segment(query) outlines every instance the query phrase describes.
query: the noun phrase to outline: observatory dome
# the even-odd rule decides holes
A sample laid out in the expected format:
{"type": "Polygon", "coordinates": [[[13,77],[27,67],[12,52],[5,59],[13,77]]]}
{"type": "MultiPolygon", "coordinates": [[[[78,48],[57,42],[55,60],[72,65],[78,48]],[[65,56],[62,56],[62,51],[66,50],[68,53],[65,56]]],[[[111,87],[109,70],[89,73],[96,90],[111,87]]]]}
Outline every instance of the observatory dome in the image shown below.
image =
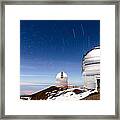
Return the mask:
{"type": "Polygon", "coordinates": [[[63,78],[67,78],[68,77],[66,73],[65,72],[61,72],[56,75],[56,79],[60,79],[63,80],[63,78]]]}
{"type": "Polygon", "coordinates": [[[100,47],[96,47],[90,51],[88,51],[84,57],[85,62],[86,61],[95,60],[100,60],[100,47]]]}
{"type": "Polygon", "coordinates": [[[64,87],[64,88],[68,87],[68,77],[66,73],[65,72],[61,72],[57,74],[56,77],[56,86],[59,87],[64,87]]]}
{"type": "Polygon", "coordinates": [[[96,87],[100,87],[100,47],[95,47],[95,48],[87,52],[83,59],[83,63],[82,68],[83,75],[86,88],[91,89],[95,89],[96,87]]]}

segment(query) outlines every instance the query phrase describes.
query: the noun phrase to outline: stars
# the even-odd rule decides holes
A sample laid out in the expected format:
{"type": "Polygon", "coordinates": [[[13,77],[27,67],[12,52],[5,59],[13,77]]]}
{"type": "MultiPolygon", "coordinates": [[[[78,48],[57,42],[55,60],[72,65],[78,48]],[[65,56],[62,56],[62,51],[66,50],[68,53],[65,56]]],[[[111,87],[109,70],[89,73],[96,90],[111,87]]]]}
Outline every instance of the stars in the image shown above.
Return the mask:
{"type": "Polygon", "coordinates": [[[84,29],[82,23],[81,26],[83,37],[85,33],[84,34],[84,29]]]}
{"type": "Polygon", "coordinates": [[[76,36],[74,28],[73,27],[72,31],[74,39],[76,38],[76,36]]]}
{"type": "Polygon", "coordinates": [[[36,65],[36,69],[38,66],[38,70],[37,68],[36,72],[45,70],[46,71],[49,73],[51,69],[56,71],[62,67],[63,69],[66,68],[70,69],[71,67],[63,65],[64,64],[60,61],[72,61],[74,62],[79,61],[80,63],[80,57],[82,57],[84,50],[90,48],[92,44],[96,44],[100,43],[96,37],[95,42],[93,41],[94,36],[98,36],[98,34],[95,34],[97,30],[97,27],[89,21],[79,21],[63,20],[52,21],[54,20],[42,21],[31,21],[27,20],[29,21],[22,21],[26,23],[24,24],[22,24],[21,27],[21,53],[21,59],[24,58],[26,58],[26,63],[27,65],[29,60],[32,63],[29,65],[33,66],[36,65]],[[95,28],[91,30],[91,27],[95,28]],[[43,62],[45,63],[43,66],[43,62]],[[93,36],[91,35],[92,33],[93,35],[93,36]],[[40,63],[40,65],[37,64],[40,63]],[[33,63],[34,61],[34,65],[33,63]],[[45,64],[45,68],[44,66],[45,64]]]}

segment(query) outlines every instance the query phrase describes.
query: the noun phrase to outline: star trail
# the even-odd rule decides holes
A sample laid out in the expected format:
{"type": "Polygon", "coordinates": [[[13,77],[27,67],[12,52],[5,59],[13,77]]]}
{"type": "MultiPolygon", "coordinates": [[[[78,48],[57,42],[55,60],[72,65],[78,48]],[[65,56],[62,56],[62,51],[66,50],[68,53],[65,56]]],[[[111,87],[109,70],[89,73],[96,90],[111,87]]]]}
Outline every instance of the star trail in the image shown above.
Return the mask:
{"type": "Polygon", "coordinates": [[[58,72],[63,71],[67,73],[68,75],[69,81],[74,83],[78,82],[82,82],[81,75],[82,59],[84,54],[91,49],[97,46],[100,46],[100,21],[98,20],[21,20],[20,23],[20,68],[21,82],[41,83],[41,82],[53,84],[55,81],[55,77],[58,72]]]}

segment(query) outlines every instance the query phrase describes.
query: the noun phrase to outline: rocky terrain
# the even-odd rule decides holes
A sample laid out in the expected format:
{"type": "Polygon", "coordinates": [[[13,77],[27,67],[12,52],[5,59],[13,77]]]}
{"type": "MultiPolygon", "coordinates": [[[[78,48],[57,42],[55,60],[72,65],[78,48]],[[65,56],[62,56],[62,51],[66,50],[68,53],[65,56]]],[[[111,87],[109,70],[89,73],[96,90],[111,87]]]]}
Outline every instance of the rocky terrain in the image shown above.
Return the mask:
{"type": "Polygon", "coordinates": [[[38,92],[31,95],[22,95],[21,94],[20,99],[27,100],[99,100],[100,98],[100,91],[98,90],[99,91],[93,90],[85,90],[78,88],[68,88],[70,89],[64,88],[66,89],[54,86],[50,86],[50,87],[38,92]]]}

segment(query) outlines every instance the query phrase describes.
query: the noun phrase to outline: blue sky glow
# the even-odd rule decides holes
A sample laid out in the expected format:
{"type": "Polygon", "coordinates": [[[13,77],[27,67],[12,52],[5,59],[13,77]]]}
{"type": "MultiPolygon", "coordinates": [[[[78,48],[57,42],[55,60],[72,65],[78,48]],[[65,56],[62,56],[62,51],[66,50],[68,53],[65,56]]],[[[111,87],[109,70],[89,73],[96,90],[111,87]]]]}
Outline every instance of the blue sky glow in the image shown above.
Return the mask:
{"type": "Polygon", "coordinates": [[[88,51],[97,46],[100,46],[100,21],[98,20],[21,20],[20,23],[20,78],[21,83],[27,83],[38,84],[43,83],[54,84],[55,82],[55,77],[57,73],[63,71],[67,73],[68,74],[69,82],[74,83],[79,83],[81,84],[83,82],[82,77],[82,59],[84,54],[88,51]]]}

